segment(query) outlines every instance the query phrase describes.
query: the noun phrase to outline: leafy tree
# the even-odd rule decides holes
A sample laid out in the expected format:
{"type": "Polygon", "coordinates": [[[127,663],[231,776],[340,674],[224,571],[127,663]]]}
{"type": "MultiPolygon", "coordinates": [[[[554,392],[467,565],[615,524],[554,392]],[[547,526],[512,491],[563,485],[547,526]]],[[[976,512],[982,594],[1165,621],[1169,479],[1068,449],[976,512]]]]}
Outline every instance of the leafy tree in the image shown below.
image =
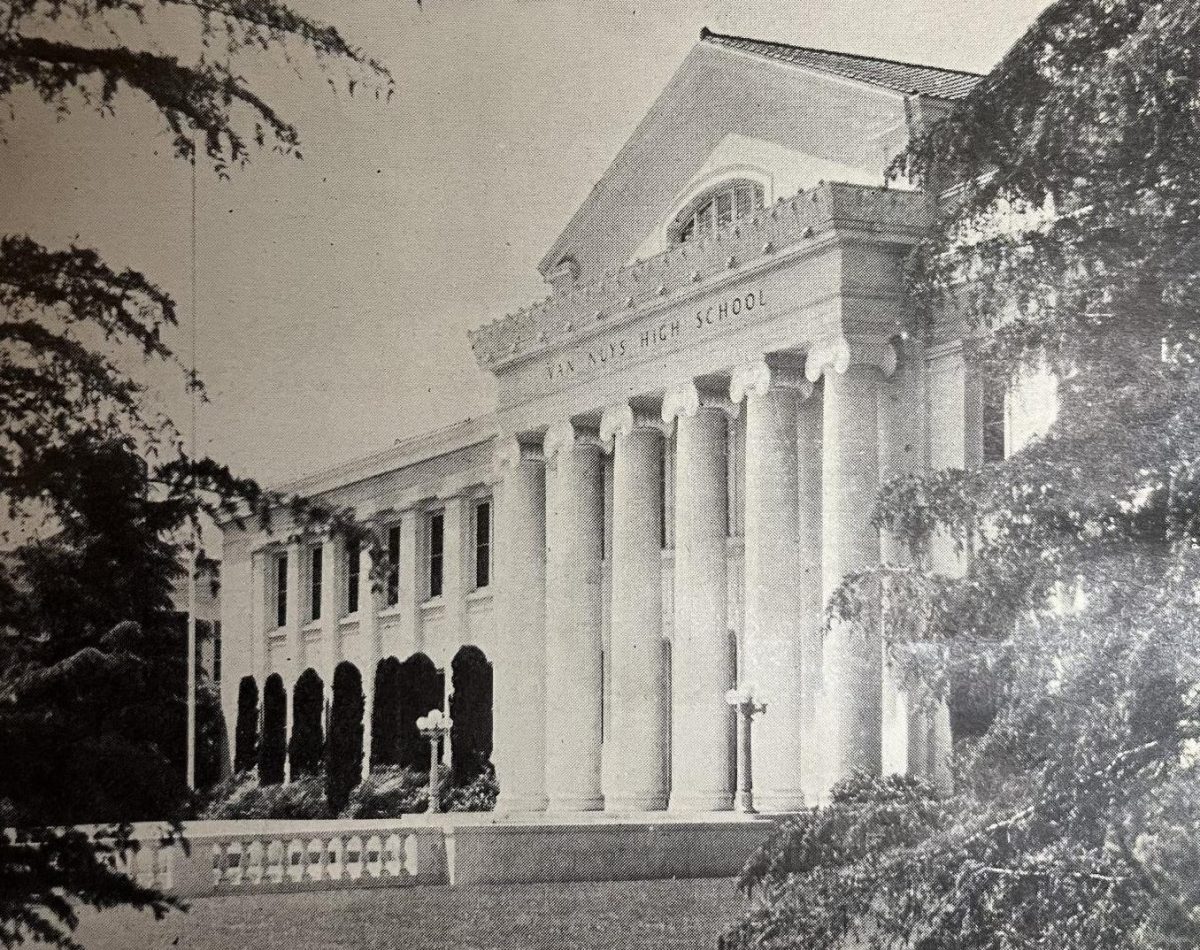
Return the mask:
{"type": "Polygon", "coordinates": [[[259,697],[257,684],[252,676],[244,676],[239,683],[239,689],[235,735],[234,772],[239,773],[253,768],[257,765],[258,753],[259,697]]]}
{"type": "Polygon", "coordinates": [[[263,695],[263,720],[258,762],[259,781],[263,785],[281,784],[284,780],[287,737],[287,721],[286,717],[287,697],[282,677],[276,673],[268,677],[265,683],[263,695]]]}
{"type": "Polygon", "coordinates": [[[491,759],[493,735],[492,706],[493,699],[492,666],[479,648],[468,645],[458,650],[451,664],[452,691],[450,698],[452,775],[455,786],[466,786],[487,770],[491,759]]]}
{"type": "Polygon", "coordinates": [[[1062,949],[1195,946],[1200,940],[1200,899],[1193,882],[1200,823],[1187,797],[1196,787],[1200,636],[1195,617],[1200,361],[1195,313],[1200,312],[1200,179],[1194,157],[1200,136],[1200,8],[1188,0],[1058,0],[952,114],[916,141],[898,167],[933,192],[950,185],[935,232],[912,261],[914,303],[910,337],[918,342],[966,333],[975,371],[1007,381],[1044,366],[1058,379],[1058,415],[1048,434],[1000,464],[899,480],[882,491],[876,522],[908,545],[908,560],[847,580],[833,611],[856,621],[871,583],[885,584],[887,620],[902,652],[911,640],[950,648],[952,683],[970,669],[1001,666],[993,718],[979,736],[957,743],[955,792],[945,801],[895,796],[885,782],[865,783],[838,805],[848,824],[811,816],[771,843],[744,878],[759,900],[730,945],[999,948],[1051,945],[1062,949]],[[933,539],[952,538],[968,559],[963,577],[947,577],[934,571],[933,539]],[[853,848],[852,829],[871,828],[874,814],[906,833],[867,853],[853,848]]]}
{"type": "Polygon", "coordinates": [[[362,773],[364,697],[361,676],[356,666],[344,660],[335,668],[328,740],[326,748],[326,797],[331,813],[340,814],[347,804],[352,791],[360,782],[362,773]]]}
{"type": "Polygon", "coordinates": [[[293,725],[289,749],[290,773],[293,779],[305,775],[315,775],[319,773],[323,754],[324,685],[319,675],[311,668],[307,668],[299,677],[293,690],[293,725]]]}
{"type": "Polygon", "coordinates": [[[398,746],[400,703],[400,662],[392,655],[378,662],[375,674],[371,730],[372,730],[370,770],[398,764],[398,746]]]}

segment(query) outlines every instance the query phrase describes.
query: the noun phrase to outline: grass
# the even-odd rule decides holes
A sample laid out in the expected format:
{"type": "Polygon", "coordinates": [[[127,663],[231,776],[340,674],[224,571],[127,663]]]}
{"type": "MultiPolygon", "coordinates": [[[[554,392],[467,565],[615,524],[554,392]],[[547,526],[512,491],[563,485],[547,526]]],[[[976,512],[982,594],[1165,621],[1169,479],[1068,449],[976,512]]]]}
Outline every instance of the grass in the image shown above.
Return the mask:
{"type": "Polygon", "coordinates": [[[186,914],[174,913],[162,921],[123,910],[84,915],[77,936],[88,950],[157,950],[162,947],[195,950],[401,950],[642,950],[715,950],[718,934],[737,917],[743,903],[731,880],[665,881],[420,887],[197,899],[186,914]]]}

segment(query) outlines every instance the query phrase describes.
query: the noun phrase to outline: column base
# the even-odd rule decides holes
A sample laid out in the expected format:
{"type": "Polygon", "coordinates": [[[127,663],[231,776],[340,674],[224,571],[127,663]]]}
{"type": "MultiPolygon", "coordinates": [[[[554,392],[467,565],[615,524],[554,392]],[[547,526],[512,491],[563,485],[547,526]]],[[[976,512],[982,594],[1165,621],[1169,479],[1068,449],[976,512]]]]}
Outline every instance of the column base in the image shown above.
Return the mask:
{"type": "Polygon", "coordinates": [[[615,793],[604,796],[604,809],[608,812],[625,812],[664,811],[667,806],[667,796],[662,793],[615,793]]]}
{"type": "Polygon", "coordinates": [[[526,812],[545,812],[549,801],[545,795],[519,795],[505,796],[502,792],[498,797],[494,811],[495,814],[506,814],[526,812]]]}
{"type": "Polygon", "coordinates": [[[600,795],[583,795],[579,796],[573,795],[558,795],[550,794],[545,811],[552,812],[583,812],[604,810],[604,797],[600,795]]]}
{"type": "Polygon", "coordinates": [[[669,812],[682,813],[697,813],[717,811],[730,811],[733,805],[731,792],[672,792],[668,806],[669,812]]]}
{"type": "Polygon", "coordinates": [[[772,814],[796,812],[806,810],[810,807],[807,803],[805,794],[800,790],[787,790],[776,792],[760,792],[755,790],[753,794],[753,802],[759,812],[772,814]]]}

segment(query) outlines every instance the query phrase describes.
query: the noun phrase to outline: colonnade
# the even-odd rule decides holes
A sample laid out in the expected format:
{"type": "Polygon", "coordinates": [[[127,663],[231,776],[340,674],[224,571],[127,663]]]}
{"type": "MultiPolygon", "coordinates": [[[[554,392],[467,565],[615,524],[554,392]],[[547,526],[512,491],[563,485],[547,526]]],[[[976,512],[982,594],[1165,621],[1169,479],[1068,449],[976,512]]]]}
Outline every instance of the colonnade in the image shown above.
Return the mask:
{"type": "Polygon", "coordinates": [[[715,811],[732,807],[734,726],[725,695],[735,678],[727,572],[727,428],[734,413],[745,411],[744,613],[740,678],[769,707],[753,728],[755,800],[763,810],[786,811],[802,807],[857,768],[877,773],[882,769],[883,653],[878,624],[866,623],[867,634],[835,623],[823,637],[822,609],[845,576],[878,564],[881,541],[870,521],[888,443],[877,403],[897,360],[887,341],[838,339],[800,356],[772,354],[603,411],[552,423],[540,439],[510,439],[498,456],[497,509],[501,585],[496,617],[496,760],[503,810],[715,811]],[[663,644],[661,525],[664,440],[674,438],[673,625],[669,654],[663,644]],[[603,716],[602,577],[605,557],[611,562],[608,716],[603,716]],[[613,453],[611,551],[604,551],[604,458],[613,453]]]}

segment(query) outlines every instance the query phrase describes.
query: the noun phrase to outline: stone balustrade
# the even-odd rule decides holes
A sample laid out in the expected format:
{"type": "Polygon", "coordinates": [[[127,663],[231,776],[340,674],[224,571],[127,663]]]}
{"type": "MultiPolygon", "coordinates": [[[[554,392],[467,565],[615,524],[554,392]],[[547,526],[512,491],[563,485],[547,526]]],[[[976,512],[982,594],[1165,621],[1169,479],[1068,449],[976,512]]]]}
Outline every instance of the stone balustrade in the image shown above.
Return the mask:
{"type": "Polygon", "coordinates": [[[895,231],[919,236],[930,224],[928,198],[917,192],[827,182],[763,209],[754,215],[723,227],[702,240],[681,244],[651,258],[622,267],[593,282],[568,288],[506,317],[487,323],[469,335],[477,360],[492,372],[508,363],[564,345],[619,320],[621,314],[648,305],[735,270],[740,270],[818,239],[831,230],[895,231]]]}
{"type": "Polygon", "coordinates": [[[409,825],[400,820],[325,822],[314,821],[200,822],[184,829],[185,845],[160,841],[158,827],[139,828],[135,834],[139,849],[111,862],[146,886],[153,886],[169,894],[192,897],[230,893],[254,893],[447,883],[449,879],[445,831],[438,825],[409,825]]]}

